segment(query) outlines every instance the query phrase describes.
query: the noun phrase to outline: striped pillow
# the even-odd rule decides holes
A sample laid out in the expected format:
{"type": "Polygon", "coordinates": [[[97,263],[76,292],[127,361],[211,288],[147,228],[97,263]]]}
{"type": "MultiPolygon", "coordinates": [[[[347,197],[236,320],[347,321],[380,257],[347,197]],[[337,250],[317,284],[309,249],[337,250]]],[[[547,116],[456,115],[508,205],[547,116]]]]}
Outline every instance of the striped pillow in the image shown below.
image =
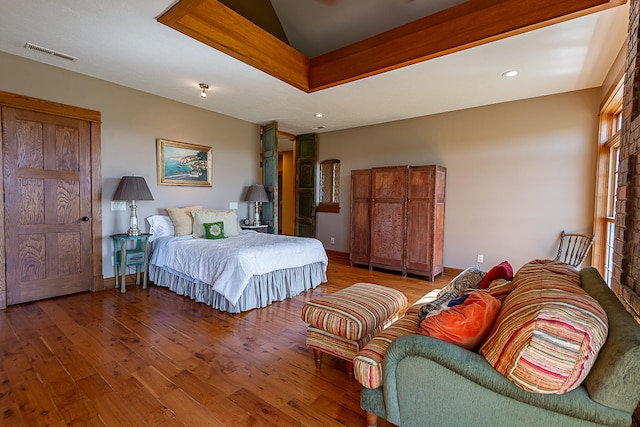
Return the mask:
{"type": "Polygon", "coordinates": [[[523,389],[532,392],[546,394],[562,394],[574,389],[580,385],[595,362],[598,353],[607,338],[608,322],[606,314],[598,302],[586,293],[579,285],[571,282],[562,271],[557,274],[543,267],[546,272],[537,284],[529,280],[524,287],[514,282],[515,288],[504,301],[493,330],[479,351],[493,367],[523,389]],[[554,274],[561,279],[554,282],[554,274]]]}
{"type": "Polygon", "coordinates": [[[514,287],[512,282],[504,279],[496,279],[491,282],[487,290],[489,294],[497,299],[502,302],[507,297],[514,287]]]}
{"type": "Polygon", "coordinates": [[[523,265],[516,273],[512,281],[514,288],[519,287],[524,287],[532,285],[536,286],[547,283],[551,285],[559,283],[580,287],[580,275],[579,271],[570,265],[559,261],[538,259],[529,262],[523,265]]]}

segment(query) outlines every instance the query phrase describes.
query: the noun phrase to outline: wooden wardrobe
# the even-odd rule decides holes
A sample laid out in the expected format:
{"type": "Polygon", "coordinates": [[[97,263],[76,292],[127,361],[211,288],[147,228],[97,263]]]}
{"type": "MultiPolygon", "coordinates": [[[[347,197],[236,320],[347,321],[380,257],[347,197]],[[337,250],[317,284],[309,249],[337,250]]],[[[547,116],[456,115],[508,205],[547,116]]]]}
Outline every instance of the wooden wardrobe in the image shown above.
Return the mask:
{"type": "Polygon", "coordinates": [[[434,276],[443,272],[444,213],[445,201],[446,167],[434,165],[427,166],[403,166],[383,167],[352,171],[351,178],[350,257],[351,265],[358,264],[399,271],[404,275],[408,273],[427,276],[432,281],[434,276]]]}

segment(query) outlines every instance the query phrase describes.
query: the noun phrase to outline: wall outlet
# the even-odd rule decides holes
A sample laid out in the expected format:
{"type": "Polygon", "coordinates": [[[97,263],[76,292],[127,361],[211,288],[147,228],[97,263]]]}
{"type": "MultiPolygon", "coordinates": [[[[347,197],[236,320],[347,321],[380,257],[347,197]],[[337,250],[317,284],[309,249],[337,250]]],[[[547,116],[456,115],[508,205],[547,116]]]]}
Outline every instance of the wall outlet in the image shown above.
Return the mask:
{"type": "Polygon", "coordinates": [[[482,254],[478,254],[477,257],[477,262],[479,263],[483,263],[483,256],[482,254]]]}
{"type": "Polygon", "coordinates": [[[111,211],[125,211],[126,209],[126,202],[124,201],[112,201],[111,204],[111,211]]]}
{"type": "Polygon", "coordinates": [[[333,244],[335,244],[335,238],[333,237],[330,238],[330,243],[333,244]]]}
{"type": "Polygon", "coordinates": [[[237,210],[238,208],[238,203],[236,202],[230,202],[229,205],[229,209],[232,210],[237,210]]]}

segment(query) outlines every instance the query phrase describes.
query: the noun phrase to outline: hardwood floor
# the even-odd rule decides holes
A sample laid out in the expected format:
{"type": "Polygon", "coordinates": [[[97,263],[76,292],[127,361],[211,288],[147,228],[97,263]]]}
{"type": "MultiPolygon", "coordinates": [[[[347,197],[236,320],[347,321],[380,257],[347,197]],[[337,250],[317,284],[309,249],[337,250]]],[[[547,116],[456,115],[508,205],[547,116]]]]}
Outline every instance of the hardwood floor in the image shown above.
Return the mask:
{"type": "MultiPolygon", "coordinates": [[[[366,426],[359,404],[359,383],[347,381],[343,361],[325,355],[321,370],[315,368],[312,352],[305,345],[306,324],[300,318],[301,309],[306,301],[331,293],[357,282],[371,282],[402,290],[411,304],[429,291],[446,285],[451,277],[438,277],[435,282],[347,265],[332,257],[328,272],[328,283],[288,300],[238,315],[223,313],[154,285],[145,290],[129,282],[126,295],[114,289],[93,293],[86,293],[12,306],[0,313],[0,426],[58,426],[73,425],[108,426],[366,426]]],[[[380,419],[379,427],[392,426],[380,419]]]]}

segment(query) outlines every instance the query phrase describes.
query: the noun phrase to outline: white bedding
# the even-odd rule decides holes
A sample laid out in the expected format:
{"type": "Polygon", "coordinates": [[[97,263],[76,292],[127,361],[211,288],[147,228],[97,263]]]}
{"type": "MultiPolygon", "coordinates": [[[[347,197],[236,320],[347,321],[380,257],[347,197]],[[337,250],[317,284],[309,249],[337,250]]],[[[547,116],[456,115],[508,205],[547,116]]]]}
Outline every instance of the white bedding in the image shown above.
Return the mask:
{"type": "Polygon", "coordinates": [[[252,276],[265,274],[275,270],[299,267],[309,264],[321,262],[326,270],[328,259],[322,243],[316,239],[251,232],[244,232],[238,236],[224,239],[211,240],[207,239],[196,239],[191,236],[162,237],[155,240],[150,263],[171,272],[213,285],[213,290],[221,294],[232,304],[236,304],[252,276]]]}

